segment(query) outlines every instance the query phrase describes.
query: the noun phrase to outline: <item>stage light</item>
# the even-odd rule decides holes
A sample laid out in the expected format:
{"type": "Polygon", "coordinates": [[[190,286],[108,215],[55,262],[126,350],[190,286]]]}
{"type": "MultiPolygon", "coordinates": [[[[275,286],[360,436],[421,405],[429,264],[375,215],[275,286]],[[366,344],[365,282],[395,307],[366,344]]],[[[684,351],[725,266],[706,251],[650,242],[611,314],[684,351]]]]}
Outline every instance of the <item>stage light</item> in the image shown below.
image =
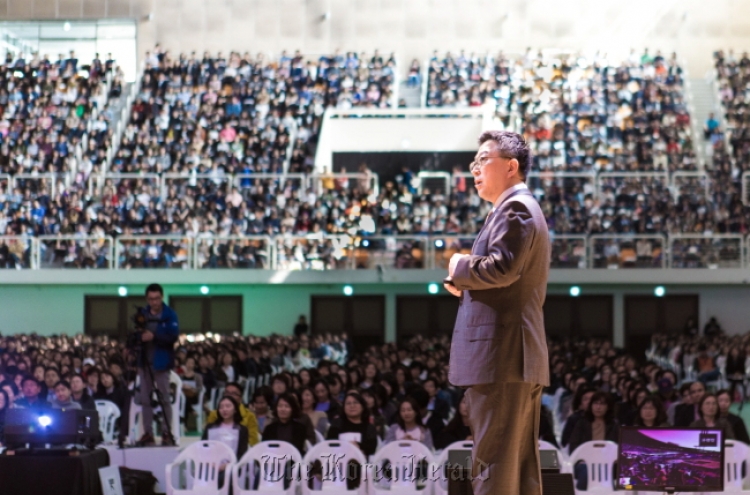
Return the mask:
{"type": "Polygon", "coordinates": [[[362,241],[362,246],[365,247],[369,247],[369,240],[366,239],[362,241]]]}
{"type": "Polygon", "coordinates": [[[119,296],[123,297],[127,296],[128,292],[127,288],[125,286],[121,286],[118,288],[118,292],[119,296]]]}
{"type": "Polygon", "coordinates": [[[201,286],[200,289],[201,294],[205,295],[209,294],[209,287],[204,285],[205,286],[201,286]]]}
{"type": "Polygon", "coordinates": [[[39,426],[46,427],[50,425],[52,421],[50,417],[45,415],[43,415],[38,418],[39,426]]]}
{"type": "Polygon", "coordinates": [[[578,297],[580,295],[581,291],[580,287],[578,286],[571,286],[569,290],[569,292],[570,296],[574,297],[578,297]]]}
{"type": "Polygon", "coordinates": [[[438,293],[439,291],[439,287],[437,283],[432,283],[428,284],[428,292],[433,295],[438,293]]]}
{"type": "Polygon", "coordinates": [[[444,241],[440,239],[434,241],[436,242],[434,243],[436,248],[443,248],[444,246],[444,241]]]}
{"type": "Polygon", "coordinates": [[[344,295],[349,296],[353,295],[353,287],[350,285],[346,285],[343,287],[343,291],[344,295]]]}
{"type": "Polygon", "coordinates": [[[662,286],[657,286],[654,290],[654,295],[657,297],[663,297],[665,294],[665,288],[662,286]]]}

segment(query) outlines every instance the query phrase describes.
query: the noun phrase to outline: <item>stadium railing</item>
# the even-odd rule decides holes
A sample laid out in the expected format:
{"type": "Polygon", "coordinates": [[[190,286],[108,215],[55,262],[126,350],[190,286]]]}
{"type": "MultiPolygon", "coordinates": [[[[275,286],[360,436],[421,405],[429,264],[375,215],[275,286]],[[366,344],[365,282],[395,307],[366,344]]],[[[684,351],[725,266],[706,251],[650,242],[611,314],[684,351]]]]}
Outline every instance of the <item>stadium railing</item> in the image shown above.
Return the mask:
{"type": "MultiPolygon", "coordinates": [[[[0,269],[33,269],[95,268],[100,269],[163,268],[200,269],[234,268],[275,270],[446,269],[451,256],[456,253],[470,253],[474,240],[473,236],[440,234],[420,235],[278,235],[219,236],[200,233],[195,237],[178,235],[80,236],[0,236],[0,269]]],[[[685,234],[659,235],[558,235],[551,233],[552,248],[551,269],[685,269],[750,268],[750,263],[745,251],[750,242],[749,236],[727,234],[717,235],[685,234]]]]}

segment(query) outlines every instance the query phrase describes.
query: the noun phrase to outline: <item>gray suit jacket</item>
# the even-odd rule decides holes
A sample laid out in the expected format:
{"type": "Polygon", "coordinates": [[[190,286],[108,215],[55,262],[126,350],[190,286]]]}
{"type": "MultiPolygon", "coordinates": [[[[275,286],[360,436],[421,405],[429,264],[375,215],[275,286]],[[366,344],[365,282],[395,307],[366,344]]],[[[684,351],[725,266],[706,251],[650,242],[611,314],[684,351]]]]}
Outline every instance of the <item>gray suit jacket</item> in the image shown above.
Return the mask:
{"type": "Polygon", "coordinates": [[[550,240],[545,218],[539,205],[527,189],[512,192],[491,214],[474,242],[471,256],[461,259],[457,264],[453,277],[454,286],[463,291],[455,324],[450,355],[449,381],[457,387],[500,382],[528,382],[549,386],[549,366],[542,306],[545,300],[550,260],[550,240]]]}

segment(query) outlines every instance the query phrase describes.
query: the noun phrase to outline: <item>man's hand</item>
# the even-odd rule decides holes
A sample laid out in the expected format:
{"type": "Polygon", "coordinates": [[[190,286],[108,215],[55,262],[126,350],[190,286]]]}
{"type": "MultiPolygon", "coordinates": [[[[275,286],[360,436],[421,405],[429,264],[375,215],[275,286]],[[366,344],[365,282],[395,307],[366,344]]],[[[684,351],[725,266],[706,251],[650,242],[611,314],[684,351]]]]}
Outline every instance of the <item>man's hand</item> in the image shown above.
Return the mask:
{"type": "Polygon", "coordinates": [[[455,269],[459,260],[465,257],[469,257],[469,255],[456,253],[457,254],[453,254],[449,262],[448,272],[451,279],[454,275],[455,269]]]}
{"type": "Polygon", "coordinates": [[[142,333],[142,341],[144,342],[148,342],[153,340],[154,336],[153,332],[149,331],[151,330],[147,330],[142,333]]]}
{"type": "Polygon", "coordinates": [[[459,297],[462,295],[462,291],[458,289],[453,285],[452,284],[444,283],[444,288],[451,294],[457,297],[459,297]]]}

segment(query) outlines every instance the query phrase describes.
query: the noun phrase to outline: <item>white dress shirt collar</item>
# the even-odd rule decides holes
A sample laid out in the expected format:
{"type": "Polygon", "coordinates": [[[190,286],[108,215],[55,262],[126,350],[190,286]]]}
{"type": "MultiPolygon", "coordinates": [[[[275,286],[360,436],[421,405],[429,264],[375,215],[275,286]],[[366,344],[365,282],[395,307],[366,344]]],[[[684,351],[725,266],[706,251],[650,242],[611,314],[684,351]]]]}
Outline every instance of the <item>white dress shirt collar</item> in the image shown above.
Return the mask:
{"type": "Polygon", "coordinates": [[[509,196],[516,191],[523,190],[528,188],[524,182],[521,182],[507,189],[500,195],[493,206],[492,211],[493,213],[497,208],[498,206],[502,204],[505,199],[509,196]]]}

